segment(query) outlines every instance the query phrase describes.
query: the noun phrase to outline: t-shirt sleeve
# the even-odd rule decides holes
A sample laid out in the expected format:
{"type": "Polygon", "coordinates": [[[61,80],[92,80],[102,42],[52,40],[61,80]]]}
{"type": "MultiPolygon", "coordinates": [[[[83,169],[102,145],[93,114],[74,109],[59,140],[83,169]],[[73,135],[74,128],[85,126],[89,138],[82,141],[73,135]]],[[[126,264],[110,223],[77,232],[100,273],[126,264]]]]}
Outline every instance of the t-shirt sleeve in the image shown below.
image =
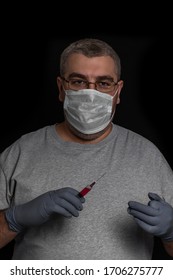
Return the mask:
{"type": "Polygon", "coordinates": [[[162,154],[161,156],[159,168],[158,175],[158,180],[160,181],[161,185],[161,189],[163,198],[169,203],[173,206],[173,171],[170,166],[162,154]]]}
{"type": "Polygon", "coordinates": [[[0,168],[0,207],[1,211],[3,209],[5,209],[9,207],[10,199],[8,195],[8,186],[6,177],[1,167],[0,168]]]}
{"type": "Polygon", "coordinates": [[[0,154],[0,209],[5,209],[11,206],[11,204],[12,204],[15,192],[15,181],[11,179],[15,170],[15,169],[17,162],[17,154],[18,152],[16,148],[16,145],[14,144],[9,147],[0,154]]]}

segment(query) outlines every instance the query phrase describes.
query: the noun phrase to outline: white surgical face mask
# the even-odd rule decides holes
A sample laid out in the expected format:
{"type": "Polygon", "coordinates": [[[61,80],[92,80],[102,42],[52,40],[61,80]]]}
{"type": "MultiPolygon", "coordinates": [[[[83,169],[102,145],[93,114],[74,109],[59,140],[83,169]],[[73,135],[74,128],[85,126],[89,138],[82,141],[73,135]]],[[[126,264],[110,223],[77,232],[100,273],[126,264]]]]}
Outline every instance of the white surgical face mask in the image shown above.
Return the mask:
{"type": "Polygon", "coordinates": [[[65,90],[64,112],[67,120],[74,128],[84,134],[93,134],[101,131],[108,126],[111,121],[113,117],[112,110],[112,101],[118,90],[115,92],[114,96],[104,93],[98,91],[93,89],[85,89],[77,91],[69,90],[65,90]]]}

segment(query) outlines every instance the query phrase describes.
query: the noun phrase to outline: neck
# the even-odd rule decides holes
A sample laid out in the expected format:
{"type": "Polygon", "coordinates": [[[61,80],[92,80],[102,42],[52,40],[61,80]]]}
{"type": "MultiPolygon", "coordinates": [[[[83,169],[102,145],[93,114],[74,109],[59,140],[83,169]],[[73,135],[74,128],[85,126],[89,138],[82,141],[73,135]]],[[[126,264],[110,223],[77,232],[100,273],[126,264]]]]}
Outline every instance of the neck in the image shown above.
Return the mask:
{"type": "Polygon", "coordinates": [[[102,133],[98,133],[94,135],[87,139],[83,139],[76,135],[70,128],[66,121],[63,122],[59,124],[56,124],[56,130],[59,136],[65,141],[70,142],[74,142],[82,144],[94,144],[98,143],[104,139],[109,135],[112,130],[112,123],[110,123],[107,127],[102,133]]]}

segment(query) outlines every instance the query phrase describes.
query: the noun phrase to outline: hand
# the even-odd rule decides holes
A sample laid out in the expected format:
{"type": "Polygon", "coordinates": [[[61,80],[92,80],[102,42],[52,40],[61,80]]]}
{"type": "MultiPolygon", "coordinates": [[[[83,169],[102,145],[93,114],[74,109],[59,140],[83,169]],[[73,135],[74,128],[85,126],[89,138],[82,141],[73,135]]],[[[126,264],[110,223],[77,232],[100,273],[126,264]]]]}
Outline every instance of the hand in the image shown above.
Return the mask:
{"type": "Polygon", "coordinates": [[[15,206],[6,210],[5,215],[10,228],[14,231],[19,232],[23,230],[27,227],[40,225],[46,222],[54,212],[65,217],[79,216],[79,213],[83,208],[82,202],[83,204],[85,202],[85,198],[80,198],[77,196],[79,192],[72,188],[62,188],[62,189],[50,191],[43,194],[32,200],[31,201],[21,205],[15,206]]]}
{"type": "Polygon", "coordinates": [[[138,202],[132,201],[131,200],[128,204],[129,206],[127,210],[129,214],[131,214],[135,219],[138,225],[147,232],[159,237],[165,241],[172,241],[173,239],[173,207],[158,195],[154,193],[149,193],[148,196],[150,199],[147,206],[138,202]]]}

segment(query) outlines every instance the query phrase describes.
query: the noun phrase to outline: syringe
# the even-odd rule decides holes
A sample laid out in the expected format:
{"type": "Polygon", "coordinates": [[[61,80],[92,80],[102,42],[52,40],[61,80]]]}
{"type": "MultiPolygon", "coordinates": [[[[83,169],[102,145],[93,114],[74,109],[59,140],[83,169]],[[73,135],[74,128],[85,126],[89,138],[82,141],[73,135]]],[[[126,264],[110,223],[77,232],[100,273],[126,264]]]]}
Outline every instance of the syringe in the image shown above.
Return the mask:
{"type": "Polygon", "coordinates": [[[104,173],[96,180],[82,189],[79,193],[78,196],[80,197],[84,197],[92,188],[96,183],[97,182],[106,174],[106,172],[104,173]]]}

